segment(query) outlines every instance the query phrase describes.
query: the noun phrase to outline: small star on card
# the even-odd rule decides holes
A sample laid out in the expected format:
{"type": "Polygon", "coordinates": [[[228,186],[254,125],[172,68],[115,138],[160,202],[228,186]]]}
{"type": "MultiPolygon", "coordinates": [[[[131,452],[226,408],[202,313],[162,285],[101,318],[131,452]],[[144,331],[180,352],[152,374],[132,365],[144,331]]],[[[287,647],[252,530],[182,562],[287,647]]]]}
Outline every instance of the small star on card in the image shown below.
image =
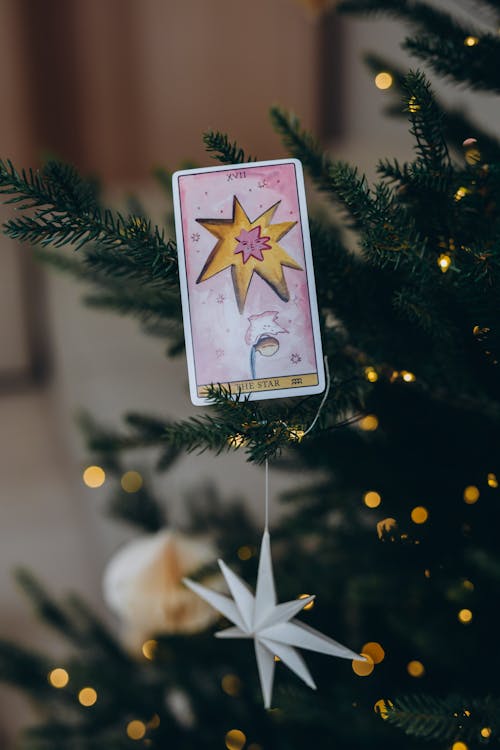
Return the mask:
{"type": "Polygon", "coordinates": [[[189,579],[184,579],[184,583],[193,591],[232,622],[234,626],[217,633],[215,637],[228,638],[253,639],[265,708],[271,707],[276,656],[310,687],[315,689],[316,685],[301,655],[296,651],[296,647],[352,660],[365,661],[365,658],[296,619],[295,615],[313,600],[314,596],[278,604],[275,589],[269,534],[266,528],[262,539],[255,596],[251,592],[245,582],[228,568],[223,561],[219,559],[219,565],[233,598],[213,591],[189,579]]]}

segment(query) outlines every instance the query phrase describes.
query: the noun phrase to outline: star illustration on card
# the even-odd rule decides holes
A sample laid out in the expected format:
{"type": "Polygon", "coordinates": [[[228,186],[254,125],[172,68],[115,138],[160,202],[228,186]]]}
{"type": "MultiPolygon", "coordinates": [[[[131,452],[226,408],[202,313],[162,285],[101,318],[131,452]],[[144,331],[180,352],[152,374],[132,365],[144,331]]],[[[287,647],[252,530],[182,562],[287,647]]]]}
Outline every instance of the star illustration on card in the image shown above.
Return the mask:
{"type": "Polygon", "coordinates": [[[262,539],[256,589],[256,595],[252,594],[245,582],[228,568],[222,560],[218,562],[231,594],[232,598],[211,590],[189,579],[184,579],[184,584],[233,623],[234,627],[216,633],[216,637],[225,638],[253,639],[265,708],[271,707],[276,656],[312,689],[317,688],[307,666],[295,647],[352,660],[363,661],[367,659],[296,619],[296,615],[316,597],[312,596],[278,604],[275,590],[269,533],[266,529],[262,539]]]}
{"type": "Polygon", "coordinates": [[[281,201],[274,204],[267,209],[253,221],[250,220],[237,197],[233,196],[232,218],[228,219],[195,219],[201,225],[217,238],[217,242],[210,254],[196,282],[200,283],[225,270],[231,268],[234,289],[239,311],[243,312],[250,284],[254,273],[266,281],[283,301],[289,301],[289,291],[284,274],[283,266],[299,270],[304,269],[277,243],[296,225],[297,221],[289,221],[272,224],[271,222],[281,201]]]}

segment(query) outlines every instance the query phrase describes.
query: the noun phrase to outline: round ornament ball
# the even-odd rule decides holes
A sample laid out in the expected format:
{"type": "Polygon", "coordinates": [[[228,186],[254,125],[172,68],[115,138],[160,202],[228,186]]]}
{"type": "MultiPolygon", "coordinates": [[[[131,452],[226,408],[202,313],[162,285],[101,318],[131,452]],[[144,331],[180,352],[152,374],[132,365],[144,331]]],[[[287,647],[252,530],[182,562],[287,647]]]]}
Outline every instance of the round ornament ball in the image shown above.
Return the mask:
{"type": "MultiPolygon", "coordinates": [[[[212,542],[167,529],[131,541],[118,550],[106,567],[103,578],[103,593],[105,602],[121,621],[123,642],[131,651],[140,652],[145,641],[155,635],[192,633],[205,629],[218,619],[217,612],[183,584],[182,579],[215,562],[217,553],[212,542]]],[[[222,575],[215,574],[204,578],[203,582],[212,587],[224,589],[222,575]]]]}

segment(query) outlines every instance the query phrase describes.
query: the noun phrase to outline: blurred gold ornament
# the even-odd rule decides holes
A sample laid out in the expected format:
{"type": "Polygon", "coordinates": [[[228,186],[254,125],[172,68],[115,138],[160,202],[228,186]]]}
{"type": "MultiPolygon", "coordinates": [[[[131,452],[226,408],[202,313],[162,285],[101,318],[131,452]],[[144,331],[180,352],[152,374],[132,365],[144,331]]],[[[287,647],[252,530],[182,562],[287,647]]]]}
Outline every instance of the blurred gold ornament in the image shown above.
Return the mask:
{"type": "MultiPolygon", "coordinates": [[[[163,530],[155,534],[147,535],[126,544],[115,555],[108,564],[103,577],[103,591],[105,601],[121,620],[123,641],[132,651],[152,659],[152,654],[144,653],[144,644],[151,644],[151,636],[172,633],[189,633],[199,631],[207,627],[218,618],[217,612],[182,584],[182,580],[187,574],[196,575],[197,571],[216,560],[217,553],[210,541],[194,538],[173,530],[163,530]]],[[[222,577],[218,574],[204,578],[203,582],[217,589],[221,588],[222,577]]]]}

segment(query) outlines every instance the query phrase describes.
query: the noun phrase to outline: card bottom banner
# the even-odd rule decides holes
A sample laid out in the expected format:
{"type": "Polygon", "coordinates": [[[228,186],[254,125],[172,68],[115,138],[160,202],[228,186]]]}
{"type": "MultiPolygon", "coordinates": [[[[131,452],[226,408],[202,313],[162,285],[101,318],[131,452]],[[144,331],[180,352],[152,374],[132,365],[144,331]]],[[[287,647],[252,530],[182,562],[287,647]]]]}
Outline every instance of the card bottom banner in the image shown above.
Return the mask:
{"type": "MultiPolygon", "coordinates": [[[[224,383],[219,384],[223,388],[230,389],[233,394],[240,392],[243,394],[286,389],[300,388],[317,385],[319,381],[317,373],[307,373],[302,375],[262,378],[224,383]]],[[[198,397],[206,397],[209,385],[204,385],[197,388],[198,397]]]]}

